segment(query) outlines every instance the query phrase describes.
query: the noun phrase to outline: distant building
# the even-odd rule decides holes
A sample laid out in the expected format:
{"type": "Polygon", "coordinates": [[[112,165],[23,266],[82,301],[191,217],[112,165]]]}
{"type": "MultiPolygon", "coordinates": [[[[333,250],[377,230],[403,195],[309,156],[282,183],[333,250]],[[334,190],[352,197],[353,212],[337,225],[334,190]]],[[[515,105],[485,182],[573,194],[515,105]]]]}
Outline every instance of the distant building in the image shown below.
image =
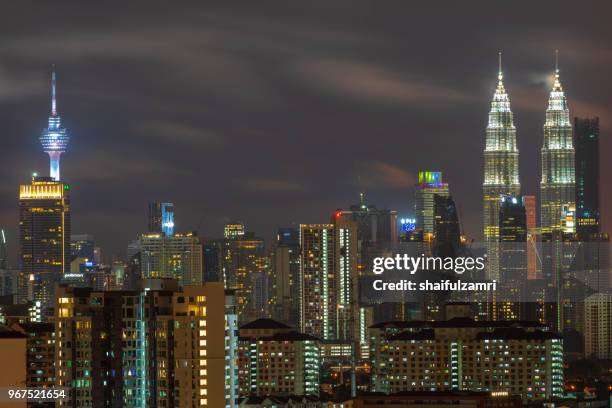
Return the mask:
{"type": "Polygon", "coordinates": [[[238,239],[244,236],[245,234],[245,227],[243,223],[229,223],[224,226],[224,238],[227,239],[238,239]]]}
{"type": "Polygon", "coordinates": [[[173,236],[175,228],[174,207],[174,203],[156,202],[151,202],[149,205],[148,232],[153,233],[163,233],[167,236],[173,236]]]}
{"type": "Polygon", "coordinates": [[[607,360],[612,359],[612,293],[608,292],[594,294],[586,298],[584,302],[584,319],[585,325],[584,329],[585,343],[585,355],[588,357],[607,360]]]}
{"type": "Polygon", "coordinates": [[[299,325],[299,309],[297,299],[299,299],[300,246],[299,245],[299,228],[281,228],[278,232],[275,244],[271,250],[272,284],[273,317],[278,320],[290,325],[295,326],[299,325]]]}
{"type": "Polygon", "coordinates": [[[141,290],[96,292],[90,289],[61,287],[59,293],[55,318],[56,346],[55,350],[56,386],[69,388],[69,398],[58,402],[58,406],[196,406],[235,407],[235,384],[231,383],[232,350],[236,350],[236,344],[231,344],[234,328],[226,313],[226,296],[222,283],[208,283],[201,286],[184,286],[180,290],[175,280],[147,280],[141,290]],[[81,341],[88,338],[96,341],[81,341]]]}
{"type": "Polygon", "coordinates": [[[591,235],[600,233],[600,203],[599,186],[600,182],[599,165],[599,117],[592,118],[574,118],[575,175],[576,179],[576,217],[577,225],[576,230],[581,240],[588,240],[591,235]]]}
{"type": "Polygon", "coordinates": [[[178,279],[184,285],[202,284],[203,275],[203,265],[202,246],[196,232],[176,233],[172,235],[167,235],[163,233],[151,233],[143,234],[140,238],[140,252],[141,272],[144,278],[169,278],[178,279]]]}
{"type": "Polygon", "coordinates": [[[503,75],[500,52],[499,61],[498,80],[491,104],[486,131],[484,158],[483,205],[483,228],[485,245],[487,253],[487,260],[486,277],[491,280],[499,278],[500,269],[499,248],[499,225],[500,197],[504,195],[520,195],[519,168],[519,153],[516,141],[516,131],[508,94],[503,83],[503,75]]]}
{"type": "Polygon", "coordinates": [[[94,252],[95,244],[93,236],[86,234],[74,234],[71,236],[70,249],[71,260],[78,257],[87,259],[90,261],[94,261],[94,252]]]}
{"type": "Polygon", "coordinates": [[[570,120],[568,104],[559,77],[558,66],[555,72],[553,87],[550,93],[544,127],[544,138],[541,153],[542,174],[541,181],[541,200],[540,204],[541,226],[543,234],[551,234],[555,229],[567,233],[572,233],[576,232],[574,214],[576,209],[575,154],[573,142],[572,127],[570,120]]]}
{"type": "Polygon", "coordinates": [[[426,391],[474,391],[508,395],[519,395],[525,401],[550,399],[563,396],[563,347],[561,337],[546,330],[545,326],[535,322],[479,321],[463,318],[457,318],[446,321],[425,322],[417,321],[379,323],[371,328],[372,366],[371,387],[373,391],[387,393],[426,391]]]}
{"type": "Polygon", "coordinates": [[[415,190],[415,202],[416,224],[416,229],[422,232],[424,241],[432,241],[435,231],[434,204],[434,196],[438,195],[442,197],[450,197],[448,184],[443,182],[442,173],[435,171],[420,171],[418,177],[418,183],[415,190]]]}
{"type": "Polygon", "coordinates": [[[40,301],[45,306],[52,306],[54,298],[54,286],[62,277],[64,273],[69,272],[70,260],[71,227],[70,196],[70,185],[47,177],[33,176],[31,184],[20,186],[19,205],[19,244],[20,264],[23,277],[22,298],[27,300],[40,301]]]}
{"type": "Polygon", "coordinates": [[[8,257],[7,244],[6,235],[4,229],[3,229],[1,230],[0,231],[0,270],[4,270],[8,269],[8,257]]]}
{"type": "Polygon", "coordinates": [[[306,395],[319,396],[320,366],[320,347],[318,338],[295,331],[285,324],[269,319],[259,319],[240,327],[239,332],[238,364],[239,370],[239,387],[241,396],[279,396],[306,395]]]}
{"type": "Polygon", "coordinates": [[[268,304],[268,285],[269,261],[266,253],[264,240],[253,233],[240,233],[233,229],[226,238],[220,241],[219,259],[221,276],[226,288],[235,291],[237,312],[240,322],[245,322],[269,315],[268,304]]]}
{"type": "Polygon", "coordinates": [[[539,270],[537,248],[537,235],[536,231],[537,225],[537,214],[536,197],[531,195],[523,195],[523,199],[526,215],[527,239],[527,277],[531,280],[539,278],[539,270]]]}

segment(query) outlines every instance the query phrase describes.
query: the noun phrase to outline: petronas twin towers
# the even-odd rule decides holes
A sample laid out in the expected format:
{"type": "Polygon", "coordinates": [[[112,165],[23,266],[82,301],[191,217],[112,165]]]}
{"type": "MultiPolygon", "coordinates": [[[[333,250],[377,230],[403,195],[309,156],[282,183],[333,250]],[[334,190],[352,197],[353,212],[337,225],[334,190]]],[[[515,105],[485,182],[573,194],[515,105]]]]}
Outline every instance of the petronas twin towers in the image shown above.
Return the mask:
{"type": "MultiPolygon", "coordinates": [[[[500,52],[499,59],[498,84],[492,100],[486,132],[486,143],[484,152],[483,213],[484,235],[488,258],[487,278],[492,279],[499,279],[500,210],[501,196],[520,195],[519,168],[519,153],[516,142],[516,128],[514,124],[509,98],[503,83],[503,77],[500,52]]],[[[574,154],[572,130],[566,98],[559,80],[559,71],[557,66],[555,73],[555,80],[549,98],[544,127],[544,140],[541,153],[542,161],[541,196],[541,228],[543,233],[549,233],[557,229],[569,232],[572,226],[565,223],[566,216],[575,208],[575,199],[574,154]]]]}

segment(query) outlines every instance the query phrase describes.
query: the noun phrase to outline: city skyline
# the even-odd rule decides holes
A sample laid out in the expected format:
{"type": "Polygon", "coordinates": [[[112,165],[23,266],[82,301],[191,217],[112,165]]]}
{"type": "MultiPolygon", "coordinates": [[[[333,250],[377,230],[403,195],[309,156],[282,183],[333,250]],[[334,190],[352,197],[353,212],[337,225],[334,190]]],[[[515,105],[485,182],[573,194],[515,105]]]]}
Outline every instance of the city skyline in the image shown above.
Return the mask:
{"type": "MultiPolygon", "coordinates": [[[[11,86],[2,91],[7,145],[1,157],[9,173],[1,193],[0,223],[9,233],[9,249],[14,260],[16,248],[15,186],[28,181],[30,170],[45,174],[48,160],[37,143],[48,109],[50,64],[56,63],[60,79],[62,118],[72,137],[70,151],[63,156],[62,178],[73,186],[74,232],[93,234],[108,256],[123,257],[128,242],[146,230],[148,201],[175,202],[177,231],[198,230],[203,237],[220,237],[223,223],[241,219],[248,228],[269,239],[278,227],[310,222],[326,222],[334,209],[356,203],[363,188],[368,202],[383,208],[397,209],[401,216],[412,216],[414,176],[420,170],[442,170],[460,209],[463,226],[470,237],[481,237],[481,178],[486,114],[495,82],[497,51],[504,52],[504,82],[512,101],[519,149],[522,193],[539,195],[539,156],[546,103],[554,68],[554,49],[560,49],[560,69],[572,116],[601,116],[602,152],[609,148],[609,124],[604,120],[611,100],[600,80],[610,57],[603,52],[607,29],[596,25],[589,36],[577,27],[567,35],[550,35],[521,51],[533,33],[508,40],[512,26],[501,37],[488,39],[486,45],[458,51],[440,52],[441,33],[424,40],[430,47],[418,44],[410,35],[418,27],[363,27],[333,10],[327,23],[308,13],[299,17],[280,7],[273,18],[247,8],[239,9],[239,21],[250,23],[242,31],[230,21],[228,11],[221,8],[207,16],[193,16],[180,30],[167,23],[159,29],[187,48],[179,56],[170,52],[169,71],[191,56],[194,60],[174,76],[164,77],[160,68],[149,66],[162,36],[149,27],[161,17],[148,14],[131,28],[121,21],[114,30],[97,25],[52,31],[50,39],[28,40],[28,27],[19,30],[0,45],[14,59],[2,74],[11,86]],[[242,42],[251,38],[258,55],[270,64],[270,73],[242,42]],[[46,54],[44,44],[59,37],[68,41],[46,54]],[[402,52],[419,58],[420,64],[396,55],[403,39],[402,52]],[[303,170],[313,158],[320,162],[320,169],[303,170]],[[292,34],[283,40],[272,37],[283,29],[292,34]],[[187,90],[184,75],[199,86],[187,90]],[[284,16],[299,24],[289,27],[282,22],[284,16]],[[111,41],[113,33],[130,41],[111,41]],[[297,139],[305,143],[303,148],[295,149],[297,139]],[[199,27],[201,21],[210,22],[206,29],[199,27]],[[205,51],[203,57],[195,51],[201,46],[205,51]],[[225,47],[221,58],[214,51],[225,47]],[[432,123],[434,112],[441,123],[432,123]]],[[[541,29],[555,33],[570,17],[566,3],[553,11],[554,23],[541,29]]],[[[467,45],[486,28],[484,23],[453,40],[467,45]]],[[[532,15],[526,17],[528,26],[545,13],[534,6],[532,15]]],[[[609,207],[602,207],[603,230],[608,230],[609,207]]],[[[453,26],[449,10],[441,10],[441,21],[453,26]]],[[[603,182],[601,200],[610,199],[610,187],[603,182]]],[[[602,159],[602,174],[608,174],[610,164],[602,159]]],[[[485,7],[492,15],[501,16],[501,9],[485,7]]],[[[363,17],[365,9],[357,7],[352,12],[363,17]]]]}

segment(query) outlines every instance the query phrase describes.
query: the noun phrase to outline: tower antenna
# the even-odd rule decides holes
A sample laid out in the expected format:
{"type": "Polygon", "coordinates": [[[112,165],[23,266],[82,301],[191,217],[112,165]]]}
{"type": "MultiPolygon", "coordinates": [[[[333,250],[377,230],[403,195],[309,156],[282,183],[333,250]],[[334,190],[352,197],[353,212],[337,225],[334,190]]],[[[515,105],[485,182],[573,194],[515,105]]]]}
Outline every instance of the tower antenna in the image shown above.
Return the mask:
{"type": "Polygon", "coordinates": [[[56,116],[57,115],[56,102],[56,79],[55,64],[53,64],[52,67],[52,95],[51,108],[51,112],[52,116],[56,116]]]}

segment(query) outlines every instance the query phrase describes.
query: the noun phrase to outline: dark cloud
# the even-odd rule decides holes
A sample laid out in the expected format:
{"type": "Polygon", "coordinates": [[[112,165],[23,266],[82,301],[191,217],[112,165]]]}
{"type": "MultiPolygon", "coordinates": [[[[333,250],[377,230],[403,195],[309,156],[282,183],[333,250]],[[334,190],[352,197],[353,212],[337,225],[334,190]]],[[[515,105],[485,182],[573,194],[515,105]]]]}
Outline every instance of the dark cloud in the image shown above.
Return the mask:
{"type": "MultiPolygon", "coordinates": [[[[60,114],[72,137],[62,165],[63,177],[73,184],[74,231],[94,234],[109,255],[123,255],[126,244],[146,226],[146,201],[155,199],[175,202],[179,229],[198,229],[203,236],[218,236],[225,221],[239,219],[264,236],[271,237],[277,226],[326,221],[333,210],[353,204],[364,187],[370,202],[411,214],[414,176],[420,170],[442,170],[459,205],[467,233],[480,236],[482,153],[487,114],[495,83],[497,51],[503,49],[505,80],[515,115],[521,159],[521,180],[524,193],[538,193],[542,126],[555,48],[560,50],[562,83],[568,95],[572,115],[601,115],[603,157],[611,148],[609,111],[612,103],[608,73],[612,58],[609,42],[612,29],[602,16],[611,15],[612,3],[602,0],[583,8],[574,1],[552,1],[502,3],[479,0],[456,6],[447,2],[345,1],[331,2],[242,1],[225,3],[57,2],[12,2],[0,16],[0,116],[3,144],[0,154],[5,176],[0,191],[0,224],[9,227],[9,238],[16,239],[18,184],[27,182],[32,171],[46,172],[47,161],[37,139],[48,113],[49,66],[54,62],[58,66],[60,114]]],[[[604,177],[602,204],[612,202],[612,190],[604,177]]],[[[609,174],[612,164],[604,160],[602,175],[609,174]]],[[[610,219],[610,208],[604,208],[604,218],[610,219]]]]}

